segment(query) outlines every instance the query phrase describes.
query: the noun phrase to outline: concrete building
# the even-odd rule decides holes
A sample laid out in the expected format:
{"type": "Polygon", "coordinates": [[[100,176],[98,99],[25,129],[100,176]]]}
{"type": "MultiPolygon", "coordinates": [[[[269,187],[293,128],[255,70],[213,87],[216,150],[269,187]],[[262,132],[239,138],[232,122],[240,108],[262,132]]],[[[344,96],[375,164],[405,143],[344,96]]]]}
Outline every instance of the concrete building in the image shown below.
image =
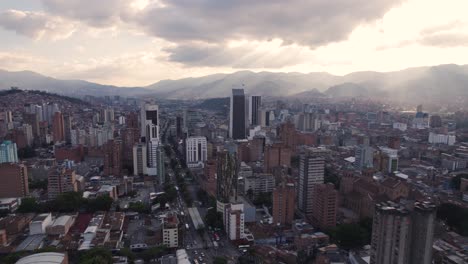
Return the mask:
{"type": "Polygon", "coordinates": [[[164,219],[162,233],[163,231],[163,245],[167,246],[169,248],[177,248],[179,245],[179,221],[176,214],[174,213],[175,214],[170,214],[165,218],[164,219]]]}
{"type": "Polygon", "coordinates": [[[434,232],[435,218],[435,212],[436,208],[434,204],[426,202],[416,202],[412,211],[399,204],[392,202],[384,202],[376,205],[373,222],[370,262],[372,264],[390,264],[394,263],[409,264],[417,263],[426,264],[432,263],[432,244],[434,232]]]}
{"type": "Polygon", "coordinates": [[[187,165],[189,168],[196,167],[203,167],[204,163],[207,159],[207,141],[206,137],[190,137],[186,139],[186,159],[187,165]]]}
{"type": "Polygon", "coordinates": [[[314,188],[318,185],[324,183],[325,159],[321,154],[321,150],[315,149],[310,151],[305,154],[301,155],[300,160],[299,167],[298,196],[298,209],[309,218],[312,217],[313,211],[313,206],[314,188]]]}
{"type": "Polygon", "coordinates": [[[0,166],[0,198],[9,198],[24,197],[29,195],[28,177],[27,168],[24,164],[6,163],[2,163],[0,166]]]}
{"type": "Polygon", "coordinates": [[[76,179],[76,175],[75,171],[61,166],[50,167],[48,174],[48,198],[53,199],[57,198],[61,194],[67,192],[74,192],[78,191],[78,185],[76,179]]]}
{"type": "Polygon", "coordinates": [[[456,136],[453,134],[440,134],[432,132],[430,132],[429,135],[428,142],[431,144],[443,144],[451,146],[455,144],[456,140],[456,136]]]}
{"type": "Polygon", "coordinates": [[[21,199],[19,198],[0,198],[0,211],[8,212],[10,213],[15,212],[21,203],[21,199]]]}
{"type": "Polygon", "coordinates": [[[262,193],[271,193],[276,185],[275,182],[275,178],[272,174],[266,173],[255,173],[250,176],[248,176],[243,179],[244,185],[244,194],[249,194],[250,192],[255,196],[257,196],[262,193]]]}
{"type": "Polygon", "coordinates": [[[244,229],[244,208],[242,203],[230,203],[225,206],[224,210],[224,224],[226,233],[229,240],[239,240],[245,238],[244,229]]]}
{"type": "Polygon", "coordinates": [[[434,231],[436,219],[436,205],[428,202],[416,202],[412,214],[412,225],[410,259],[409,263],[432,264],[432,251],[433,245],[434,231]]]}
{"type": "Polygon", "coordinates": [[[314,189],[313,203],[312,216],[312,223],[316,226],[322,229],[333,227],[336,225],[338,202],[338,193],[335,189],[333,184],[329,183],[327,184],[321,184],[317,185],[314,189]]]}
{"type": "Polygon", "coordinates": [[[246,104],[245,106],[246,101],[244,93],[244,89],[232,89],[232,94],[230,100],[230,118],[229,133],[229,137],[236,140],[239,139],[245,139],[246,137],[246,104]]]}
{"type": "Polygon", "coordinates": [[[354,165],[355,169],[360,170],[364,169],[371,168],[373,167],[374,149],[371,147],[367,145],[360,145],[356,147],[355,154],[355,160],[354,165]]]}
{"type": "Polygon", "coordinates": [[[147,173],[147,156],[146,145],[144,144],[138,144],[133,146],[133,173],[135,176],[142,175],[146,175],[147,173]]]}
{"type": "Polygon", "coordinates": [[[7,141],[3,141],[0,145],[0,163],[14,163],[18,162],[17,147],[16,143],[6,140],[7,141]]]}
{"type": "Polygon", "coordinates": [[[145,103],[142,107],[140,112],[141,116],[141,137],[143,137],[147,140],[144,142],[148,142],[152,139],[159,139],[159,106],[155,104],[149,103],[145,103]]]}
{"type": "Polygon", "coordinates": [[[281,225],[283,226],[287,225],[291,225],[294,219],[294,214],[296,206],[296,194],[295,187],[293,183],[284,183],[274,189],[273,194],[273,223],[277,225],[281,225]]]}
{"type": "Polygon", "coordinates": [[[72,216],[68,215],[64,215],[57,218],[47,227],[46,228],[46,233],[49,235],[53,235],[60,236],[66,235],[76,219],[72,216]]]}
{"type": "Polygon", "coordinates": [[[29,227],[29,235],[33,235],[44,234],[46,233],[46,228],[52,224],[52,217],[50,213],[46,213],[44,214],[40,214],[38,215],[30,222],[29,227]]]}

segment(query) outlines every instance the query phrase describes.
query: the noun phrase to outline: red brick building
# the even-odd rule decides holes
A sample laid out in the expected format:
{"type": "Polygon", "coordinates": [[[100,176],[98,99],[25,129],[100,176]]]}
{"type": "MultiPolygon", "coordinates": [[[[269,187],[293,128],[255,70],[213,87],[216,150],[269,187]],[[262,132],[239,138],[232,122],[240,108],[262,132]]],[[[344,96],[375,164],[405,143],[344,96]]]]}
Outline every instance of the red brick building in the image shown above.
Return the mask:
{"type": "Polygon", "coordinates": [[[53,117],[52,130],[53,134],[53,138],[54,142],[58,142],[65,141],[65,131],[63,114],[60,112],[55,112],[53,117]]]}
{"type": "Polygon", "coordinates": [[[122,141],[117,139],[112,139],[107,142],[104,146],[104,175],[122,176],[122,141]]]}
{"type": "Polygon", "coordinates": [[[28,177],[27,168],[24,164],[8,163],[2,163],[0,166],[0,198],[24,197],[29,195],[28,177]]]}
{"type": "Polygon", "coordinates": [[[335,189],[333,184],[329,183],[327,184],[321,184],[316,186],[314,192],[313,202],[312,217],[312,221],[314,225],[323,229],[336,226],[336,219],[338,204],[338,193],[335,189]]]}
{"type": "Polygon", "coordinates": [[[264,168],[265,172],[272,172],[273,169],[279,167],[283,166],[290,167],[292,152],[291,148],[279,143],[277,143],[272,145],[266,146],[265,151],[264,164],[264,168]]]}
{"type": "Polygon", "coordinates": [[[273,192],[273,223],[283,225],[291,225],[294,219],[294,215],[296,204],[296,196],[295,187],[293,183],[283,183],[283,184],[275,188],[273,192]]]}

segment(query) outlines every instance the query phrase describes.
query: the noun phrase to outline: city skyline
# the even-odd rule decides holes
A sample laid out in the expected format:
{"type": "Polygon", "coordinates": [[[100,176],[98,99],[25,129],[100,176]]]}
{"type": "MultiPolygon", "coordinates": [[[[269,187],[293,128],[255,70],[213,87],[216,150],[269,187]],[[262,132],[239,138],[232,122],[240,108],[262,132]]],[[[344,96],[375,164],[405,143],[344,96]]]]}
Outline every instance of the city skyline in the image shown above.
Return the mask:
{"type": "Polygon", "coordinates": [[[286,10],[281,4],[262,1],[230,3],[218,3],[211,1],[189,4],[179,1],[162,1],[140,0],[127,1],[107,0],[94,5],[84,1],[23,0],[0,2],[0,35],[3,41],[0,45],[0,69],[15,71],[30,70],[61,79],[81,79],[99,83],[126,86],[138,86],[151,84],[160,80],[202,76],[217,73],[230,73],[241,70],[284,72],[327,72],[338,75],[359,71],[374,70],[384,72],[420,66],[428,66],[451,63],[464,64],[468,62],[467,58],[459,54],[466,54],[468,49],[468,37],[465,33],[468,21],[464,14],[467,4],[461,0],[443,1],[424,1],[420,0],[371,2],[358,0],[346,5],[338,1],[327,1],[291,2],[286,10]],[[262,14],[257,17],[251,14],[262,14]]]}

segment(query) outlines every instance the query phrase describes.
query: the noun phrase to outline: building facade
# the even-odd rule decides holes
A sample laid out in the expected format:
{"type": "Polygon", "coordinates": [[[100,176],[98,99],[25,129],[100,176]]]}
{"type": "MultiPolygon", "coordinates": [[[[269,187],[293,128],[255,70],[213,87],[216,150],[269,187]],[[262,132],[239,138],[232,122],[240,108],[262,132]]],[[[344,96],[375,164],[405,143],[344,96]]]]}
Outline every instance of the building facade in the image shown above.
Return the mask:
{"type": "Polygon", "coordinates": [[[230,120],[229,133],[229,137],[233,139],[246,139],[246,101],[243,89],[232,89],[232,94],[230,100],[230,120]]]}
{"type": "Polygon", "coordinates": [[[283,226],[287,225],[291,225],[294,219],[294,215],[296,204],[296,196],[295,185],[292,183],[285,183],[275,188],[273,192],[273,223],[277,225],[281,225],[283,226]]]}

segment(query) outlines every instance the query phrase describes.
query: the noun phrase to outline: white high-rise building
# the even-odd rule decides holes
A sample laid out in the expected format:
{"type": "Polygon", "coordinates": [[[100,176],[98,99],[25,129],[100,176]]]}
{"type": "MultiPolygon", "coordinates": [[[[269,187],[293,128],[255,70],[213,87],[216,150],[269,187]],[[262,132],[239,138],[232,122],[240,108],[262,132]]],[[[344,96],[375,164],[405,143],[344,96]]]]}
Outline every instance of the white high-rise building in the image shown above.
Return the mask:
{"type": "Polygon", "coordinates": [[[430,131],[428,141],[431,144],[439,144],[454,145],[456,141],[456,136],[453,134],[438,134],[430,131]]]}
{"type": "Polygon", "coordinates": [[[155,176],[157,175],[158,157],[159,140],[157,139],[151,139],[147,144],[147,153],[148,159],[147,157],[148,166],[147,171],[148,175],[155,176]]]}
{"type": "Polygon", "coordinates": [[[207,159],[207,141],[206,137],[190,137],[186,139],[186,159],[188,167],[203,167],[204,163],[207,159]]]}
{"type": "Polygon", "coordinates": [[[224,224],[227,236],[230,240],[239,240],[245,238],[244,227],[245,222],[244,221],[244,204],[240,203],[232,203],[226,205],[224,209],[224,224]]]}

